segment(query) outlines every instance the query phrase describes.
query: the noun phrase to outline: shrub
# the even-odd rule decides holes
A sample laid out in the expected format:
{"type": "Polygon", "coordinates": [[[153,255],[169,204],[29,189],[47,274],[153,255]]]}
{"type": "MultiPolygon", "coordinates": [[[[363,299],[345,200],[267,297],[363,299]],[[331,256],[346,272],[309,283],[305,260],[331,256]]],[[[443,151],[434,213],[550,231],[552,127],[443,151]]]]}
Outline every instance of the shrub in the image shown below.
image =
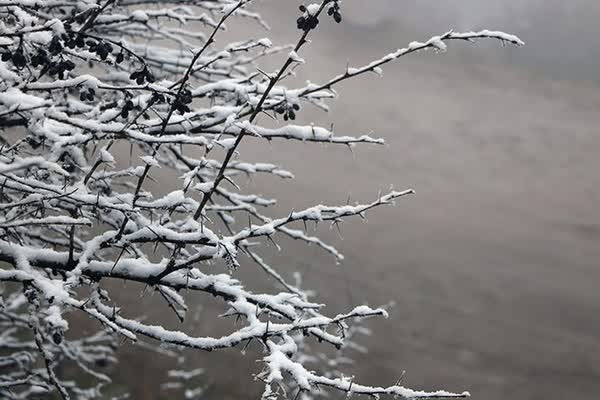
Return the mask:
{"type": "MultiPolygon", "coordinates": [[[[267,174],[290,179],[293,174],[273,164],[241,162],[238,153],[242,140],[266,141],[282,139],[335,145],[382,144],[381,138],[341,136],[321,126],[292,124],[309,104],[325,110],[337,84],[370,73],[381,74],[382,65],[423,50],[445,51],[448,42],[489,38],[520,45],[518,37],[495,31],[448,33],[409,45],[359,68],[348,68],[324,83],[286,89],[281,81],[305,61],[298,55],[321,23],[342,22],[343,6],[336,0],[301,6],[297,15],[298,41],[292,46],[274,46],[269,39],[249,38],[222,46],[215,41],[227,25],[244,18],[266,25],[246,0],[104,0],[100,2],[52,0],[0,0],[0,124],[1,132],[0,164],[0,281],[6,282],[0,298],[0,397],[23,398],[54,394],[64,398],[97,399],[111,380],[101,369],[116,360],[118,343],[154,339],[181,351],[207,351],[250,345],[263,347],[262,369],[255,375],[264,385],[263,399],[313,397],[326,388],[354,394],[387,395],[406,398],[465,397],[467,393],[413,391],[398,384],[379,387],[362,385],[322,364],[317,373],[307,366],[311,361],[309,339],[341,348],[350,340],[357,320],[387,314],[384,310],[360,305],[334,317],[321,314],[321,304],[310,300],[308,292],[291,283],[260,256],[260,244],[281,234],[317,246],[341,260],[342,255],[331,245],[303,230],[301,222],[337,221],[363,215],[374,208],[389,204],[412,191],[393,191],[365,204],[334,206],[319,205],[282,216],[268,215],[275,201],[241,191],[234,182],[239,175],[267,174]],[[128,316],[128,304],[118,304],[106,282],[116,279],[141,283],[159,293],[174,313],[183,321],[187,308],[184,297],[195,291],[214,296],[227,305],[225,314],[244,322],[222,337],[199,337],[128,316]],[[235,277],[237,268],[251,268],[251,260],[280,287],[272,293],[252,293],[235,277]],[[179,190],[164,194],[148,190],[153,170],[167,168],[181,177],[179,190]],[[68,313],[79,313],[100,322],[103,330],[91,335],[69,331],[68,313]],[[73,364],[92,378],[69,380],[56,371],[64,363],[73,364]],[[282,57],[283,65],[271,73],[257,67],[265,56],[282,57]],[[143,155],[127,163],[114,155],[129,144],[143,155]],[[259,124],[259,116],[279,121],[259,124]]],[[[189,398],[200,392],[187,391],[189,398]]]]}

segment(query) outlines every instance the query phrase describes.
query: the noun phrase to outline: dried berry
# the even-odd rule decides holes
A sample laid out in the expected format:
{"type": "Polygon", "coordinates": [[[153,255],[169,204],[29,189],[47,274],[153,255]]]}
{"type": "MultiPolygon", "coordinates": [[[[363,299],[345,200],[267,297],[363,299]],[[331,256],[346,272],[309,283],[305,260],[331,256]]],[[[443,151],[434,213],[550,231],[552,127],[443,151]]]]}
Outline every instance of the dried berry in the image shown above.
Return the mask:
{"type": "Polygon", "coordinates": [[[284,103],[279,105],[274,109],[276,113],[281,114],[282,114],[285,121],[291,120],[295,120],[296,118],[296,111],[300,111],[300,105],[296,103],[284,103]]]}
{"type": "Polygon", "coordinates": [[[332,17],[338,23],[342,22],[342,17],[340,11],[340,7],[337,1],[334,1],[327,11],[328,15],[332,17]]]}
{"type": "Polygon", "coordinates": [[[53,342],[57,345],[59,345],[62,343],[63,339],[64,336],[62,331],[58,330],[55,330],[52,334],[52,338],[53,342]]]}
{"type": "Polygon", "coordinates": [[[299,8],[303,13],[303,15],[297,19],[297,28],[305,31],[309,31],[316,28],[319,22],[317,16],[309,13],[307,8],[303,5],[300,5],[299,8]]]}
{"type": "Polygon", "coordinates": [[[54,36],[51,41],[48,48],[49,51],[52,55],[56,55],[62,52],[63,48],[63,46],[58,36],[54,36]]]}
{"type": "Polygon", "coordinates": [[[12,61],[16,68],[24,68],[26,65],[27,61],[22,49],[17,49],[12,55],[12,61]]]}

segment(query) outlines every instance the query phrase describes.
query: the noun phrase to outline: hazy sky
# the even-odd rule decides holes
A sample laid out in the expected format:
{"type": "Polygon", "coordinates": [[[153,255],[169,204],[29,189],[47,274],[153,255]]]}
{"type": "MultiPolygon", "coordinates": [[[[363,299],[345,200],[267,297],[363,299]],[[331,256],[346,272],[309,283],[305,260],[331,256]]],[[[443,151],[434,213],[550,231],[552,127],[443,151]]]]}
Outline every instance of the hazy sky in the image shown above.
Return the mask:
{"type": "MultiPolygon", "coordinates": [[[[308,286],[320,289],[320,299],[339,307],[358,300],[378,304],[394,299],[399,305],[384,329],[376,329],[370,352],[352,372],[372,383],[393,382],[402,369],[409,370],[411,386],[471,389],[476,399],[498,400],[509,398],[560,400],[569,397],[592,398],[600,389],[600,324],[589,319],[600,312],[600,267],[600,160],[600,81],[598,77],[600,0],[344,0],[343,25],[324,20],[300,54],[308,63],[297,70],[297,82],[309,79],[318,83],[344,70],[345,66],[365,63],[416,40],[423,40],[447,30],[498,29],[517,34],[526,42],[525,48],[501,47],[498,42],[452,43],[446,54],[416,53],[384,68],[383,78],[368,76],[340,85],[330,113],[324,114],[303,106],[300,122],[335,123],[337,133],[355,135],[370,132],[387,140],[386,148],[359,147],[352,155],[345,149],[277,142],[265,147],[249,141],[243,144],[244,157],[275,162],[289,168],[297,177],[292,183],[258,179],[250,185],[254,190],[281,199],[280,214],[319,202],[338,203],[351,195],[354,200],[373,199],[379,189],[413,187],[418,193],[395,207],[371,213],[368,224],[344,223],[342,240],[325,228],[320,232],[348,257],[340,268],[333,266],[329,258],[295,243],[285,243],[285,251],[267,255],[285,274],[297,270],[304,272],[308,286]]],[[[269,35],[278,43],[295,42],[299,33],[295,27],[299,1],[265,0],[258,6],[274,29],[269,35]]]]}
{"type": "MultiPolygon", "coordinates": [[[[382,79],[373,74],[342,84],[328,114],[303,104],[298,123],[334,124],[337,135],[369,134],[386,139],[387,146],[357,146],[353,153],[342,147],[275,141],[267,144],[249,137],[240,145],[241,160],[274,162],[293,172],[297,179],[284,181],[261,176],[242,184],[245,190],[281,200],[273,212],[275,217],[319,203],[340,204],[347,200],[372,201],[380,190],[414,188],[417,193],[393,206],[370,213],[368,225],[356,220],[342,224],[343,241],[335,231],[322,226],[318,233],[347,256],[341,267],[317,249],[279,238],[282,252],[266,246],[264,258],[288,278],[296,271],[303,272],[305,287],[316,289],[333,314],[361,301],[376,305],[396,301],[390,320],[373,322],[374,337],[365,341],[371,350],[347,371],[361,381],[374,384],[391,384],[407,369],[406,385],[422,388],[469,389],[477,400],[595,398],[600,391],[600,321],[592,316],[600,315],[600,244],[600,133],[599,35],[600,0],[344,0],[342,25],[324,19],[300,54],[308,63],[297,70],[298,78],[284,81],[292,88],[306,80],[321,82],[343,71],[347,64],[360,65],[414,41],[452,30],[498,29],[519,35],[527,44],[525,48],[503,47],[497,42],[452,43],[447,53],[420,52],[385,67],[382,79]]],[[[267,33],[247,21],[224,37],[238,39],[269,36],[275,44],[295,43],[300,33],[295,27],[299,0],[267,0],[254,4],[273,28],[267,33]]],[[[223,373],[215,376],[209,393],[220,399],[255,399],[260,386],[240,379],[231,368],[254,368],[253,359],[242,365],[237,352],[226,352],[229,363],[202,364],[211,368],[222,365],[223,373]]],[[[264,282],[254,265],[246,262],[235,275],[264,282]]],[[[278,54],[264,69],[280,67],[284,56],[278,54]]],[[[177,184],[177,180],[164,180],[161,185],[177,184]]],[[[198,362],[206,362],[206,355],[198,354],[198,362]]]]}
{"type": "MultiPolygon", "coordinates": [[[[600,47],[597,39],[600,16],[600,2],[593,0],[466,0],[455,1],[422,0],[344,0],[344,17],[354,24],[368,27],[373,32],[392,31],[399,28],[408,33],[423,34],[441,32],[447,29],[461,30],[486,28],[512,31],[519,34],[530,45],[526,51],[516,56],[513,61],[563,79],[576,77],[598,81],[596,70],[600,56],[600,47]],[[394,25],[393,29],[389,28],[390,23],[394,25]]],[[[383,40],[392,44],[397,38],[369,35],[361,37],[362,41],[383,40]]],[[[301,2],[286,0],[274,5],[274,9],[281,10],[290,6],[294,7],[301,2]]],[[[271,7],[275,2],[267,0],[263,2],[271,7]]]]}

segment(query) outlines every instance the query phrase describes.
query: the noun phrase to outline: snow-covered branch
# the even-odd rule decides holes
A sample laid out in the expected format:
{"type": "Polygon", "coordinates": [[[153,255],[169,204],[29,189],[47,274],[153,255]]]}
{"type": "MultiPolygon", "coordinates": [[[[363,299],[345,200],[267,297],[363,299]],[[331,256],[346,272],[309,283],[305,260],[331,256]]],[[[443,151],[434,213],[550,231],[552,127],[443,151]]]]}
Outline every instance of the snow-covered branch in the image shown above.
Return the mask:
{"type": "MultiPolygon", "coordinates": [[[[328,317],[298,279],[292,283],[288,266],[272,266],[261,254],[262,242],[284,236],[317,246],[340,261],[344,259],[339,250],[302,226],[307,221],[337,224],[345,218],[360,217],[413,192],[396,190],[368,202],[335,206],[318,205],[275,218],[272,208],[277,200],[252,193],[236,182],[240,176],[264,175],[292,180],[293,172],[270,162],[249,162],[241,158],[240,144],[245,140],[269,141],[282,138],[307,146],[317,143],[349,146],[383,144],[383,139],[354,132],[338,132],[315,124],[294,122],[309,104],[325,110],[336,96],[334,85],[370,72],[381,74],[383,65],[428,48],[443,53],[450,41],[498,40],[520,46],[524,43],[516,36],[497,31],[449,32],[422,42],[414,42],[360,68],[351,68],[321,84],[288,89],[282,81],[308,61],[302,53],[311,40],[318,40],[318,24],[342,22],[342,1],[328,0],[300,6],[299,14],[287,16],[299,29],[295,44],[275,43],[263,36],[268,26],[249,0],[138,0],[64,1],[0,0],[0,241],[0,398],[18,399],[52,394],[65,399],[99,399],[112,378],[102,368],[118,359],[118,341],[127,340],[172,356],[186,351],[258,346],[265,352],[263,369],[255,376],[264,383],[263,399],[290,398],[313,399],[323,387],[351,394],[382,395],[409,398],[466,397],[468,393],[414,391],[399,385],[367,386],[343,377],[339,369],[350,360],[344,355],[314,371],[307,366],[324,360],[315,347],[329,344],[340,350],[361,349],[353,337],[364,318],[388,315],[383,309],[349,305],[348,312],[328,317]],[[131,315],[130,304],[116,301],[104,283],[115,279],[134,282],[156,291],[180,321],[186,319],[188,293],[216,297],[226,309],[222,317],[234,316],[241,322],[223,336],[203,336],[180,331],[131,315]],[[278,290],[253,292],[234,276],[238,268],[256,268],[275,280],[278,290]],[[242,18],[256,23],[256,36],[222,44],[219,35],[242,18]],[[67,332],[74,312],[101,323],[97,333],[67,332]],[[162,176],[173,176],[176,188],[168,193],[154,189],[158,169],[162,176]],[[78,368],[82,377],[71,379],[62,373],[65,362],[78,368]],[[262,70],[266,58],[279,60],[279,68],[271,72],[262,70]],[[169,349],[145,345],[145,339],[163,342],[169,349]]],[[[200,374],[197,369],[171,371],[165,389],[180,389],[200,374]]],[[[190,393],[197,396],[203,391],[196,386],[190,393]]]]}

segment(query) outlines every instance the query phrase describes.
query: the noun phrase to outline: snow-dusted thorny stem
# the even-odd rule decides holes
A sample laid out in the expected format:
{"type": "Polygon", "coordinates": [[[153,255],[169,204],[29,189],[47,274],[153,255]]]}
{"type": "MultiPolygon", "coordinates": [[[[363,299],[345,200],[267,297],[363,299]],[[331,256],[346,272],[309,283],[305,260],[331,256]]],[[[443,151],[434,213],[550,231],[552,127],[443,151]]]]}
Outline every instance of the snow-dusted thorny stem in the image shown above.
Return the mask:
{"type": "MultiPolygon", "coordinates": [[[[342,2],[331,0],[301,6],[298,15],[288,17],[297,26],[299,39],[294,45],[276,44],[260,36],[220,45],[220,33],[243,18],[268,27],[249,0],[124,0],[72,1],[0,0],[0,241],[0,379],[0,398],[17,399],[47,395],[70,399],[100,399],[112,379],[102,368],[118,359],[117,345],[125,339],[178,359],[188,351],[256,346],[264,351],[262,369],[253,376],[264,384],[262,399],[316,399],[326,389],[372,396],[386,395],[407,398],[467,397],[468,392],[416,391],[399,385],[368,386],[344,377],[343,372],[322,361],[318,342],[340,349],[361,350],[354,336],[367,330],[360,323],[367,317],[387,316],[386,310],[359,305],[335,316],[324,316],[322,303],[311,300],[313,293],[303,288],[299,275],[293,282],[289,269],[269,264],[260,245],[284,236],[319,247],[340,262],[344,257],[332,244],[307,231],[306,223],[337,225],[345,218],[359,217],[409,194],[413,190],[393,191],[361,203],[338,206],[321,205],[274,216],[274,200],[250,192],[236,183],[240,176],[263,174],[284,179],[294,178],[292,172],[268,162],[251,163],[239,159],[242,139],[259,141],[282,140],[335,145],[384,144],[383,140],[366,135],[339,135],[321,125],[293,123],[307,104],[326,110],[328,101],[335,98],[334,86],[369,72],[380,74],[382,66],[410,54],[429,49],[444,52],[449,41],[473,41],[486,38],[522,46],[520,38],[499,31],[451,32],[400,49],[359,68],[351,68],[323,83],[294,88],[282,86],[282,80],[305,62],[299,54],[309,37],[317,40],[319,23],[342,22],[342,2]],[[195,335],[131,316],[131,304],[111,299],[111,280],[130,281],[155,291],[181,322],[190,310],[185,299],[190,292],[213,296],[227,307],[225,314],[243,322],[220,336],[195,335]],[[235,277],[237,268],[252,268],[252,262],[282,290],[254,293],[235,277]],[[70,332],[69,313],[79,313],[102,324],[97,333],[70,332]],[[280,69],[268,73],[260,69],[264,59],[282,58],[280,69]],[[160,190],[165,176],[181,176],[174,191],[160,190]],[[81,374],[75,380],[64,375],[63,365],[77,366],[81,374]],[[144,340],[157,340],[170,347],[145,346],[144,340]],[[149,183],[159,179],[159,190],[149,183]],[[259,122],[261,114],[272,118],[259,122]]],[[[183,389],[189,398],[203,392],[187,383],[168,381],[166,390],[183,389]]],[[[188,380],[200,375],[196,367],[190,371],[170,371],[167,378],[188,380]]],[[[344,366],[349,357],[337,352],[334,365],[344,366]]]]}
{"type": "MultiPolygon", "coordinates": [[[[295,55],[306,42],[310,30],[305,30],[293,50],[288,56],[284,63],[275,76],[268,76],[268,85],[257,104],[253,107],[252,113],[248,121],[251,125],[262,110],[263,111],[262,107],[269,96],[272,90],[283,76],[289,66],[293,64],[296,60],[295,55]]],[[[249,131],[244,126],[241,131],[237,134],[237,137],[233,145],[228,150],[221,166],[214,181],[212,189],[205,193],[199,206],[194,215],[194,219],[197,220],[201,217],[202,211],[211,198],[216,189],[223,179],[228,165],[232,157],[244,136],[249,131]]],[[[326,4],[331,0],[327,0],[322,2],[318,8],[314,13],[314,18],[318,18],[326,4]]]]}

